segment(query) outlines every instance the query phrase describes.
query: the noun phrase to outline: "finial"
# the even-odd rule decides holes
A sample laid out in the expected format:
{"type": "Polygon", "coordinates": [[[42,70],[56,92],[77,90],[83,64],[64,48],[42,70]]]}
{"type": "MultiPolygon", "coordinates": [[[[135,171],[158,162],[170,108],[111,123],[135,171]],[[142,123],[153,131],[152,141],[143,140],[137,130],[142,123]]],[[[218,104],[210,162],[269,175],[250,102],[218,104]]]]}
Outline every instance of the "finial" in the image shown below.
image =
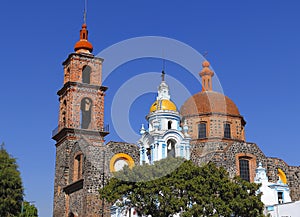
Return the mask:
{"type": "Polygon", "coordinates": [[[188,131],[189,127],[188,126],[186,118],[184,121],[183,130],[185,135],[188,135],[188,131]]]}
{"type": "MultiPolygon", "coordinates": [[[[212,77],[214,76],[214,72],[210,69],[210,64],[206,59],[204,62],[203,60],[202,66],[203,68],[199,74],[201,76],[202,80],[202,91],[212,91],[212,77]]],[[[204,54],[207,55],[207,54],[208,53],[204,54]]]]}
{"type": "Polygon", "coordinates": [[[144,125],[143,123],[140,130],[140,134],[143,135],[146,131],[144,127],[144,125]]]}

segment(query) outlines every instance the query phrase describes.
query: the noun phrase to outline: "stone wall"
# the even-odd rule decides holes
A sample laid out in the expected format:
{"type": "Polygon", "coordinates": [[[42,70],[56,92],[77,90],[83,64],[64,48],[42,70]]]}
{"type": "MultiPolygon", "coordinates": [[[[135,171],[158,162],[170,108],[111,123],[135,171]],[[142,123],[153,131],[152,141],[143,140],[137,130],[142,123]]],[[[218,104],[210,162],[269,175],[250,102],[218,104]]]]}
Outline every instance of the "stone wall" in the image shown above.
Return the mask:
{"type": "Polygon", "coordinates": [[[288,184],[290,188],[291,195],[292,201],[300,200],[300,167],[290,166],[286,164],[282,159],[266,157],[257,145],[253,143],[235,142],[231,143],[217,142],[207,142],[205,143],[195,143],[191,145],[191,160],[197,165],[201,166],[203,163],[212,162],[216,163],[218,166],[222,166],[228,171],[230,176],[233,177],[236,175],[239,175],[239,165],[238,161],[241,156],[249,160],[250,180],[253,183],[255,175],[255,170],[260,161],[267,170],[267,174],[270,182],[278,182],[278,168],[282,169],[286,175],[288,184]]]}

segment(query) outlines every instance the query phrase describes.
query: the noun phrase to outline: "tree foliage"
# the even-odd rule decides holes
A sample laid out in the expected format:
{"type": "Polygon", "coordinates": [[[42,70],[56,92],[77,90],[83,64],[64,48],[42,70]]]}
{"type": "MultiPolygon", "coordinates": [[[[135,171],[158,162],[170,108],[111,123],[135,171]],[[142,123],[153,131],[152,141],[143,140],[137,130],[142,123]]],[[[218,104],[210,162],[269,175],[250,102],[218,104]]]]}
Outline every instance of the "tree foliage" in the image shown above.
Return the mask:
{"type": "Polygon", "coordinates": [[[260,200],[260,195],[256,195],[259,186],[255,184],[244,181],[237,177],[230,179],[227,171],[223,168],[217,168],[213,163],[209,163],[201,167],[196,166],[190,161],[179,162],[181,160],[174,158],[158,161],[153,166],[147,165],[137,166],[130,170],[127,166],[121,171],[114,174],[114,178],[110,179],[108,183],[104,188],[100,190],[100,195],[109,202],[114,203],[118,200],[117,205],[122,208],[134,207],[139,215],[149,215],[157,217],[164,217],[179,213],[184,217],[199,216],[239,216],[258,217],[263,216],[263,204],[260,200]]]}
{"type": "Polygon", "coordinates": [[[20,217],[37,217],[38,215],[38,211],[36,207],[32,204],[28,203],[30,202],[24,201],[20,217]]]}
{"type": "Polygon", "coordinates": [[[2,143],[0,150],[0,216],[3,217],[17,216],[20,214],[23,197],[23,191],[22,182],[16,161],[16,159],[10,156],[4,148],[4,146],[2,143]]]}

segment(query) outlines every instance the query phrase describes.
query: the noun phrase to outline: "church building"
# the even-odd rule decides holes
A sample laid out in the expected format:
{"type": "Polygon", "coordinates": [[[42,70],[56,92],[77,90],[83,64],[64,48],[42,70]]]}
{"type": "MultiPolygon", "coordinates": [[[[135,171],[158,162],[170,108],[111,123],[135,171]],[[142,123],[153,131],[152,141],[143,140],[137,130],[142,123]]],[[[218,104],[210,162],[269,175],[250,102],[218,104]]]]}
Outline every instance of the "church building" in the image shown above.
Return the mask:
{"type": "Polygon", "coordinates": [[[146,117],[149,126],[142,126],[140,131],[141,137],[136,145],[122,142],[109,142],[105,144],[105,136],[109,134],[109,129],[104,123],[104,105],[105,93],[108,88],[102,85],[102,69],[103,59],[93,55],[93,46],[88,40],[88,32],[86,22],[80,31],[80,40],[74,45],[74,50],[63,63],[63,70],[64,80],[61,88],[57,93],[59,102],[58,126],[53,132],[52,137],[55,141],[56,153],[53,217],[90,217],[111,216],[110,209],[111,205],[100,199],[98,190],[105,185],[112,172],[120,170],[125,165],[132,166],[147,163],[151,164],[166,157],[180,157],[192,160],[195,164],[200,166],[204,163],[213,162],[218,166],[223,166],[229,173],[231,177],[238,175],[243,179],[252,182],[256,181],[257,168],[266,168],[264,179],[271,183],[277,183],[279,170],[286,175],[286,183],[272,186],[279,190],[278,198],[288,190],[292,201],[300,200],[300,167],[290,166],[280,159],[265,156],[256,144],[247,142],[245,138],[245,129],[246,123],[237,106],[230,98],[213,90],[212,79],[215,73],[211,70],[209,61],[203,61],[203,68],[199,69],[202,80],[202,90],[186,100],[180,109],[171,101],[171,96],[163,71],[161,83],[158,88],[158,94],[154,103],[150,106],[150,110],[146,117]]]}

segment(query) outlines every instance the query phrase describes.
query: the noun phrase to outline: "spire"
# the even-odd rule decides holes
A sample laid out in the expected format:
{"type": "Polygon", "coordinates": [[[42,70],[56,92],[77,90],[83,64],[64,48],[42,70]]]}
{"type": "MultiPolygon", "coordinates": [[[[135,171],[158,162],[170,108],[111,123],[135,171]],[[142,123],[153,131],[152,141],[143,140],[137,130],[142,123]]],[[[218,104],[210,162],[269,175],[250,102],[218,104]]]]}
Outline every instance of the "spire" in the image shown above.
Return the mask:
{"type": "Polygon", "coordinates": [[[166,72],[162,71],[162,76],[161,74],[162,79],[161,83],[158,88],[158,93],[157,100],[161,100],[165,99],[170,100],[169,88],[166,82],[165,81],[165,73],[166,72]]]}
{"type": "Polygon", "coordinates": [[[84,20],[84,24],[86,24],[87,14],[87,0],[85,0],[84,10],[84,14],[83,18],[84,20]]]}
{"type": "Polygon", "coordinates": [[[163,69],[162,73],[161,78],[162,76],[162,82],[166,81],[165,80],[165,73],[163,69]]]}
{"type": "Polygon", "coordinates": [[[214,72],[210,69],[210,64],[206,59],[202,64],[203,69],[202,70],[199,74],[201,76],[202,80],[202,91],[210,91],[214,90],[212,88],[212,77],[214,76],[214,72]]]}
{"type": "Polygon", "coordinates": [[[80,40],[76,43],[74,47],[74,51],[77,53],[91,53],[93,51],[93,47],[91,43],[88,40],[88,33],[86,21],[87,13],[87,0],[85,0],[84,12],[84,16],[82,28],[80,31],[80,40]]]}

